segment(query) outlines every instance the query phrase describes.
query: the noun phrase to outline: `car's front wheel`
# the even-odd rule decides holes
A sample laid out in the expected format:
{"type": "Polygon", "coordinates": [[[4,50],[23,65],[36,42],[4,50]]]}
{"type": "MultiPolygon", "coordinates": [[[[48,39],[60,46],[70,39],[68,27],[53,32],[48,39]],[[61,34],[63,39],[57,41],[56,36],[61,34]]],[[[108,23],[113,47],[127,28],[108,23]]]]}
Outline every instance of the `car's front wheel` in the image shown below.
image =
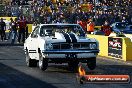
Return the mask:
{"type": "Polygon", "coordinates": [[[92,58],[91,57],[88,61],[87,59],[87,65],[90,70],[94,70],[96,67],[96,57],[92,58]]]}
{"type": "Polygon", "coordinates": [[[47,58],[43,58],[42,54],[40,52],[39,57],[39,68],[44,71],[47,69],[48,65],[48,59],[47,58]]]}
{"type": "Polygon", "coordinates": [[[37,67],[37,61],[33,59],[31,59],[29,55],[28,50],[26,50],[26,63],[28,67],[37,67]]]}

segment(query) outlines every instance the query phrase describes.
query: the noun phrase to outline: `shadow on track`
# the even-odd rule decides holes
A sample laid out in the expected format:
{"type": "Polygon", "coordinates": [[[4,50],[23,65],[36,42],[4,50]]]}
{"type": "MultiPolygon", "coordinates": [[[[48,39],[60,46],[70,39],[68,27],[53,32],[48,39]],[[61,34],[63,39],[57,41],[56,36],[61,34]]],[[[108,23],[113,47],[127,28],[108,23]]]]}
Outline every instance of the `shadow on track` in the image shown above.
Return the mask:
{"type": "Polygon", "coordinates": [[[27,75],[26,74],[14,69],[10,67],[0,63],[0,87],[3,88],[58,88],[54,86],[45,82],[35,78],[31,76],[27,75]]]}
{"type": "Polygon", "coordinates": [[[75,73],[71,71],[69,71],[68,65],[58,64],[51,64],[53,65],[49,65],[48,68],[49,69],[48,72],[52,72],[65,73],[75,73]],[[55,70],[49,70],[53,68],[55,70]]]}
{"type": "Polygon", "coordinates": [[[114,74],[119,75],[120,74],[124,74],[132,76],[132,66],[126,65],[98,65],[98,67],[96,68],[103,70],[104,72],[104,74],[114,74]]]}
{"type": "Polygon", "coordinates": [[[5,43],[0,43],[0,46],[23,46],[25,44],[17,44],[5,43]]]}

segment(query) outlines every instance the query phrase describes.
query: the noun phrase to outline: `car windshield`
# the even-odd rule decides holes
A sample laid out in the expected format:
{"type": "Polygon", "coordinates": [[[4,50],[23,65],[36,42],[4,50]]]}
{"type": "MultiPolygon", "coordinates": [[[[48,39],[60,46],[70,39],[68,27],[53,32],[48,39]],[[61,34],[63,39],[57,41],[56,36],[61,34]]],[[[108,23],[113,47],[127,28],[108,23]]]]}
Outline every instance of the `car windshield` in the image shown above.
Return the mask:
{"type": "Polygon", "coordinates": [[[116,25],[116,29],[117,27],[120,31],[121,30],[125,29],[128,24],[126,23],[117,23],[116,25]]]}
{"type": "Polygon", "coordinates": [[[64,33],[74,33],[78,35],[79,36],[85,36],[85,33],[82,28],[78,25],[44,25],[41,27],[40,36],[44,36],[47,32],[49,36],[50,35],[53,35],[54,37],[55,33],[55,32],[64,33]]]}

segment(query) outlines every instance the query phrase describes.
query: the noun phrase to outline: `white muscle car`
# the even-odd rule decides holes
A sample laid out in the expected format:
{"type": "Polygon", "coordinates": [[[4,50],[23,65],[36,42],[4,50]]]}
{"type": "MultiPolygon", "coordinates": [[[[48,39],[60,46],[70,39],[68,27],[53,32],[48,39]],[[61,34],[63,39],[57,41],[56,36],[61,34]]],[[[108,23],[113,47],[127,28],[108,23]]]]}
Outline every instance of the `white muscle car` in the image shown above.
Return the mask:
{"type": "Polygon", "coordinates": [[[89,69],[93,70],[96,66],[96,58],[99,52],[99,45],[97,40],[90,38],[86,38],[85,32],[83,30],[80,25],[76,24],[41,24],[38,26],[36,26],[32,33],[29,36],[26,40],[24,44],[24,46],[26,57],[26,62],[29,67],[33,67],[37,66],[37,61],[39,65],[39,68],[42,70],[46,70],[48,66],[48,63],[68,63],[69,68],[72,70],[73,70],[77,69],[79,62],[83,62],[87,63],[89,69]]]}

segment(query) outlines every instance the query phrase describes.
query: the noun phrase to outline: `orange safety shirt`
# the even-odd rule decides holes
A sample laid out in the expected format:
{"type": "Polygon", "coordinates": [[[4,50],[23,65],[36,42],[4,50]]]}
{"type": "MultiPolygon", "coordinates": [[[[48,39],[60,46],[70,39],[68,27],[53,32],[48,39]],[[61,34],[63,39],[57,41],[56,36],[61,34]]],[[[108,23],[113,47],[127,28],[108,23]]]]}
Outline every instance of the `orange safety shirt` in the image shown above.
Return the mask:
{"type": "Polygon", "coordinates": [[[94,31],[94,23],[93,22],[89,22],[91,23],[87,24],[87,31],[92,32],[94,31]]]}

